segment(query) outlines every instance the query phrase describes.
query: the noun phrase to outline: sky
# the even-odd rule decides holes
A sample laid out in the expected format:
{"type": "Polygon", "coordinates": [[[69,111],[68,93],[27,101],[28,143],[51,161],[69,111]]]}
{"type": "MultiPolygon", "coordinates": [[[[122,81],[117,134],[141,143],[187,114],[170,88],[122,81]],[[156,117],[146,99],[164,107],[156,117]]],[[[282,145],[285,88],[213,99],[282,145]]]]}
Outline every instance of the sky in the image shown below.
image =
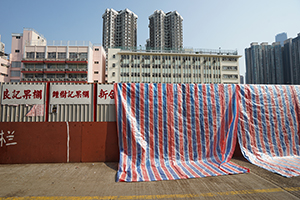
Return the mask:
{"type": "Polygon", "coordinates": [[[22,33],[24,28],[32,28],[44,36],[48,40],[79,41],[89,41],[95,44],[102,44],[102,15],[108,7],[118,11],[127,8],[136,14],[138,18],[137,44],[144,46],[149,37],[148,18],[156,10],[163,10],[165,13],[171,11],[177,11],[183,18],[183,44],[184,48],[220,49],[227,50],[237,50],[238,54],[242,56],[239,61],[240,69],[240,74],[245,74],[245,62],[244,49],[250,47],[251,42],[267,42],[270,44],[275,41],[275,35],[283,32],[287,33],[288,38],[295,38],[300,31],[300,0],[185,0],[100,0],[53,0],[49,1],[43,0],[0,0],[1,13],[0,30],[1,40],[5,45],[5,53],[11,53],[11,33],[22,33]]]}

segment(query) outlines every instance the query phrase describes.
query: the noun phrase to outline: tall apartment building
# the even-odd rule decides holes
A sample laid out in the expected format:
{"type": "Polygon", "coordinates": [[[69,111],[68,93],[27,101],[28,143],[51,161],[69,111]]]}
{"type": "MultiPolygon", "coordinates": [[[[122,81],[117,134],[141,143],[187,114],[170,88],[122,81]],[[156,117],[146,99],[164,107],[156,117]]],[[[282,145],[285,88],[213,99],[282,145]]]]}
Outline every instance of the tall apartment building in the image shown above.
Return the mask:
{"type": "Polygon", "coordinates": [[[102,15],[103,21],[103,33],[102,44],[106,51],[108,47],[136,47],[137,45],[137,22],[138,16],[128,9],[120,10],[121,11],[116,11],[113,9],[106,9],[104,14],[102,15]]]}
{"type": "Polygon", "coordinates": [[[183,20],[182,16],[176,11],[165,13],[161,10],[157,10],[150,16],[149,17],[149,44],[147,41],[147,47],[152,48],[165,50],[163,49],[179,49],[183,48],[183,28],[182,24],[183,20]]]}
{"type": "Polygon", "coordinates": [[[277,34],[275,37],[275,42],[280,42],[281,46],[285,45],[284,44],[284,42],[287,38],[287,33],[283,32],[284,33],[277,34]]]}
{"type": "Polygon", "coordinates": [[[282,55],[281,46],[279,42],[275,42],[270,45],[267,43],[261,43],[260,46],[257,42],[253,42],[250,47],[245,49],[246,71],[246,83],[251,84],[284,84],[283,63],[283,59],[282,55]]]}
{"type": "Polygon", "coordinates": [[[8,54],[5,53],[5,44],[1,42],[1,34],[0,36],[0,82],[8,82],[9,80],[9,74],[10,60],[8,58],[8,54]]]}
{"type": "Polygon", "coordinates": [[[97,82],[103,83],[105,79],[105,53],[103,47],[99,45],[93,45],[89,42],[75,41],[47,41],[45,37],[37,32],[33,29],[24,28],[23,33],[12,33],[12,49],[10,79],[11,82],[43,82],[47,81],[54,82],[72,82],[76,83],[97,82]]]}
{"type": "Polygon", "coordinates": [[[194,51],[193,49],[177,51],[149,51],[149,49],[136,51],[132,51],[127,49],[109,48],[108,51],[108,83],[126,82],[137,83],[201,83],[206,84],[210,83],[221,84],[240,84],[239,71],[239,58],[241,57],[236,51],[214,50],[200,50],[194,51]]]}
{"type": "Polygon", "coordinates": [[[291,60],[290,61],[292,69],[291,80],[292,78],[291,82],[292,84],[296,84],[299,85],[300,83],[300,48],[300,33],[298,33],[298,36],[292,39],[291,50],[291,57],[290,55],[291,60]]]}
{"type": "Polygon", "coordinates": [[[299,37],[286,39],[283,46],[279,42],[275,42],[270,45],[267,43],[261,43],[259,46],[257,42],[251,43],[250,47],[245,49],[246,73],[246,82],[249,84],[300,84],[300,32],[297,36],[299,37]]]}
{"type": "Polygon", "coordinates": [[[300,74],[300,33],[298,33],[298,36],[294,38],[290,38],[284,41],[284,49],[283,53],[284,57],[284,65],[289,73],[288,72],[289,83],[296,85],[299,85],[300,83],[300,78],[299,80],[300,74]]]}

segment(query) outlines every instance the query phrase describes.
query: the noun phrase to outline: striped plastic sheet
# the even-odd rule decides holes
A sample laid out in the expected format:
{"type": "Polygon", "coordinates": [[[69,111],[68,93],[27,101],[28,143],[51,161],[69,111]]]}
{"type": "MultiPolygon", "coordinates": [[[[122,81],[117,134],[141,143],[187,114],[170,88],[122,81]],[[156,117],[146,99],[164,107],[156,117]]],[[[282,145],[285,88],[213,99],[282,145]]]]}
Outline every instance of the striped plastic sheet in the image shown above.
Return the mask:
{"type": "Polygon", "coordinates": [[[181,179],[221,175],[243,173],[249,170],[230,162],[236,144],[238,112],[236,99],[235,85],[208,85],[186,84],[152,84],[116,83],[114,86],[116,97],[116,111],[118,130],[120,154],[119,167],[117,174],[117,181],[149,181],[181,179]]]}
{"type": "Polygon", "coordinates": [[[263,168],[286,177],[291,177],[300,175],[299,139],[299,129],[300,95],[300,90],[299,86],[262,85],[240,85],[240,93],[239,91],[240,100],[239,127],[238,136],[241,150],[245,158],[247,159],[252,163],[263,168]]]}

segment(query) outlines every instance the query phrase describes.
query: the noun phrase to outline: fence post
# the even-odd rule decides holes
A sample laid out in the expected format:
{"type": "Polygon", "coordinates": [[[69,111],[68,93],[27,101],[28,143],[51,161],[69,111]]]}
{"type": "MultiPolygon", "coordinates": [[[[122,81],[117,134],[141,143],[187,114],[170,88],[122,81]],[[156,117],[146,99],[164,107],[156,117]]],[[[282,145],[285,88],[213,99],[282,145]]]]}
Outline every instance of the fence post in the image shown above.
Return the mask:
{"type": "Polygon", "coordinates": [[[94,86],[93,91],[94,95],[92,96],[94,96],[93,103],[93,122],[96,122],[97,120],[97,85],[99,84],[95,83],[93,85],[93,88],[94,86]]]}
{"type": "Polygon", "coordinates": [[[45,122],[48,122],[49,110],[49,103],[50,93],[49,95],[50,91],[50,82],[47,82],[46,85],[46,92],[45,107],[46,111],[45,109],[45,116],[46,114],[45,118],[45,122]]]}

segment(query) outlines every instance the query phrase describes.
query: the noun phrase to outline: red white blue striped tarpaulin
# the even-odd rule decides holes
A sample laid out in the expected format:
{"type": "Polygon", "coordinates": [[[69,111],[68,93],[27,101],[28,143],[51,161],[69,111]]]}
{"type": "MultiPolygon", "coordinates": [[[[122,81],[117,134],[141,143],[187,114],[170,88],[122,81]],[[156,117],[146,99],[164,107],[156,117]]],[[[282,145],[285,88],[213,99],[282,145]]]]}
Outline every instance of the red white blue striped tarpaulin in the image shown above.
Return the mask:
{"type": "Polygon", "coordinates": [[[249,170],[230,162],[232,156],[235,148],[237,136],[238,109],[236,94],[236,85],[208,85],[186,84],[150,84],[118,83],[114,85],[118,132],[120,153],[119,166],[117,174],[117,181],[146,181],[169,180],[244,173],[249,170]]]}
{"type": "Polygon", "coordinates": [[[245,158],[246,158],[252,163],[263,168],[281,175],[287,177],[297,176],[300,175],[299,139],[299,132],[300,90],[299,86],[260,85],[240,85],[240,90],[239,94],[240,98],[239,128],[238,135],[241,150],[245,158]]]}

